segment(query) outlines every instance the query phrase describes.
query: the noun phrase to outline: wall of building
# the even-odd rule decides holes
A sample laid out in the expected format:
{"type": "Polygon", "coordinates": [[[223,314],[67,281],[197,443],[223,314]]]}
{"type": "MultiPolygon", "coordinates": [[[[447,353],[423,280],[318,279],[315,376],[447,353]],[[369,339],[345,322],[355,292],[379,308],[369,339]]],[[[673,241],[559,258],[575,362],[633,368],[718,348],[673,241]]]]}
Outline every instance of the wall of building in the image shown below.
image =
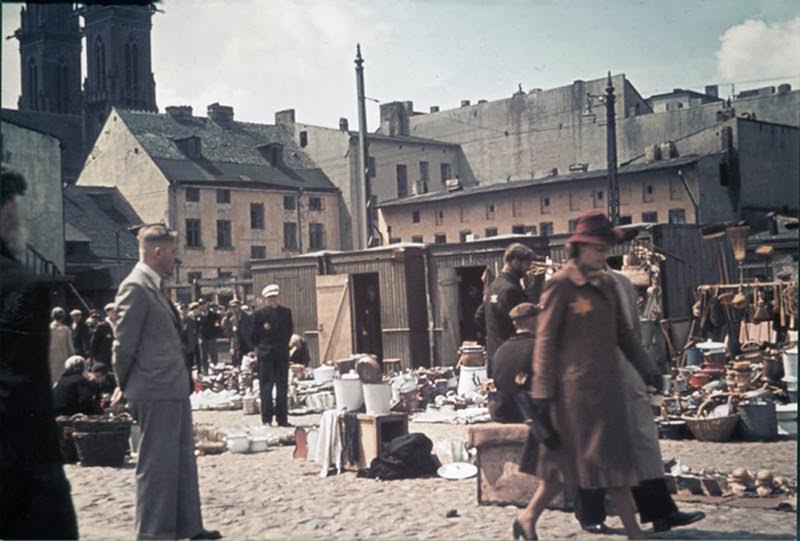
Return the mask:
{"type": "Polygon", "coordinates": [[[2,122],[2,138],[3,162],[23,175],[27,182],[26,194],[18,199],[22,217],[29,236],[28,243],[44,257],[53,262],[62,273],[65,268],[64,226],[61,171],[61,152],[59,139],[6,122],[2,122]]]}
{"type": "Polygon", "coordinates": [[[241,277],[251,257],[251,246],[265,246],[267,259],[285,257],[311,251],[309,244],[309,223],[320,223],[324,226],[326,241],[325,249],[340,250],[338,194],[305,192],[299,200],[298,210],[284,210],[284,196],[297,197],[297,191],[244,188],[227,188],[223,186],[203,187],[194,186],[199,190],[199,202],[186,202],[186,186],[182,185],[176,189],[176,227],[179,237],[179,257],[182,261],[181,270],[181,280],[185,281],[188,272],[200,272],[203,278],[217,278],[220,271],[230,273],[236,277],[241,277]],[[201,248],[187,248],[186,219],[199,219],[201,224],[201,248]],[[298,250],[288,250],[284,248],[283,222],[298,223],[298,250]],[[232,248],[217,248],[217,220],[230,220],[232,248]],[[264,207],[264,229],[251,229],[250,203],[262,203],[264,207]],[[230,189],[230,204],[217,203],[217,188],[230,189]],[[321,211],[309,211],[309,197],[320,197],[323,201],[321,211]]]}
{"type": "Polygon", "coordinates": [[[119,118],[115,111],[112,111],[86,161],[76,184],[83,186],[116,186],[145,223],[164,222],[173,226],[169,210],[169,182],[158,167],[144,150],[130,131],[119,118]]]}
{"type": "Polygon", "coordinates": [[[371,179],[371,186],[373,194],[377,196],[379,202],[399,197],[397,186],[397,165],[406,165],[407,171],[408,194],[417,194],[417,182],[420,178],[420,162],[428,162],[429,178],[427,185],[428,192],[436,192],[447,189],[441,180],[441,165],[445,163],[450,165],[451,171],[451,178],[460,177],[459,166],[459,148],[448,145],[443,145],[402,142],[390,142],[382,140],[371,140],[369,144],[369,154],[375,161],[375,174],[371,179]]]}
{"type": "MultiPolygon", "coordinates": [[[[424,242],[434,242],[436,234],[445,234],[447,242],[458,242],[462,232],[468,231],[480,238],[486,237],[486,228],[496,228],[498,235],[511,234],[514,226],[536,226],[536,234],[541,234],[543,223],[552,223],[554,234],[569,233],[569,222],[588,210],[595,208],[606,210],[605,194],[607,187],[605,178],[568,181],[550,185],[534,185],[492,193],[458,196],[442,201],[381,208],[383,232],[397,241],[412,241],[414,236],[420,236],[424,242]],[[413,211],[419,211],[420,223],[413,223],[413,211]],[[549,209],[544,211],[543,201],[549,199],[549,209]],[[601,201],[595,194],[602,191],[604,195],[601,201]],[[494,213],[489,212],[493,204],[494,213]]],[[[670,209],[683,209],[688,222],[694,222],[694,209],[677,175],[675,167],[661,170],[622,175],[620,181],[621,216],[629,216],[634,223],[643,221],[642,212],[656,212],[658,222],[667,222],[670,209]],[[648,185],[654,189],[645,202],[645,189],[648,185]]],[[[693,170],[695,166],[690,164],[681,169],[693,193],[699,193],[698,183],[702,180],[693,170]]]]}
{"type": "Polygon", "coordinates": [[[786,126],[738,119],[738,137],[737,152],[741,192],[741,206],[746,207],[780,209],[785,207],[797,211],[800,197],[800,129],[786,126]]]}

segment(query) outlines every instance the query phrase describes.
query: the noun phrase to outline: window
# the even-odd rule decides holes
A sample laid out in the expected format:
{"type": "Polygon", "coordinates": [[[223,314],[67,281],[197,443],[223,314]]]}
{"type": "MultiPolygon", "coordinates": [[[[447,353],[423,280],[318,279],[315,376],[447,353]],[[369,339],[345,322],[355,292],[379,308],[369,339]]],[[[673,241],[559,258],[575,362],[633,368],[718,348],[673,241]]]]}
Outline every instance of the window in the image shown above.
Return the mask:
{"type": "Polygon", "coordinates": [[[429,162],[425,161],[419,161],[419,169],[420,175],[419,177],[421,182],[425,183],[426,187],[429,180],[429,162]]]}
{"type": "Polygon", "coordinates": [[[436,225],[442,225],[442,224],[444,220],[444,211],[440,210],[436,210],[435,213],[435,221],[436,225]]]}
{"type": "Polygon", "coordinates": [[[412,223],[419,223],[420,221],[420,211],[417,210],[412,212],[412,223]]]}
{"type": "Polygon", "coordinates": [[[264,203],[250,203],[250,215],[251,229],[264,230],[264,203]]]}
{"type": "Polygon", "coordinates": [[[283,198],[283,202],[284,210],[296,210],[296,200],[294,196],[284,196],[283,198]]]}
{"type": "Polygon", "coordinates": [[[524,234],[524,229],[525,229],[524,225],[513,225],[512,228],[512,233],[515,234],[524,234]]]}
{"type": "Polygon", "coordinates": [[[309,250],[322,250],[326,248],[324,224],[318,223],[309,223],[309,250]]]}
{"type": "Polygon", "coordinates": [[[217,243],[216,248],[221,249],[227,249],[232,248],[231,235],[231,224],[230,220],[217,220],[217,243]]]}
{"type": "Polygon", "coordinates": [[[298,250],[297,239],[297,224],[293,222],[284,222],[283,227],[284,238],[283,245],[284,250],[298,250]]]}
{"type": "Polygon", "coordinates": [[[266,247],[262,245],[252,245],[251,248],[250,259],[266,259],[266,247]]]}
{"type": "Polygon", "coordinates": [[[201,223],[199,219],[186,219],[185,223],[186,225],[186,246],[189,248],[197,248],[202,247],[201,238],[201,223]]]}
{"type": "Polygon", "coordinates": [[[218,204],[230,204],[230,190],[226,189],[218,189],[216,192],[216,200],[218,204]]]}
{"type": "Polygon", "coordinates": [[[448,179],[452,178],[452,168],[450,163],[441,163],[440,166],[441,183],[444,185],[448,179]]]}
{"type": "Polygon", "coordinates": [[[495,227],[490,227],[485,229],[485,237],[487,238],[495,236],[497,236],[497,228],[495,227]]]}
{"type": "Polygon", "coordinates": [[[279,143],[271,143],[269,144],[263,145],[256,147],[259,152],[267,161],[272,167],[277,167],[282,165],[282,160],[283,146],[279,143]]]}
{"type": "Polygon", "coordinates": [[[389,244],[397,244],[402,242],[402,238],[398,237],[390,237],[389,242],[389,244]]]}
{"type": "Polygon", "coordinates": [[[423,237],[422,235],[415,235],[411,237],[411,242],[418,243],[422,243],[424,242],[423,237]]]}
{"type": "Polygon", "coordinates": [[[643,184],[643,202],[653,202],[654,198],[654,188],[652,184],[643,184]]]}
{"type": "Polygon", "coordinates": [[[306,147],[308,144],[308,135],[307,131],[301,131],[299,134],[299,143],[302,148],[306,147]]]}
{"type": "Polygon", "coordinates": [[[625,216],[620,216],[619,221],[620,219],[619,224],[621,225],[625,225],[633,223],[632,222],[632,217],[629,215],[623,215],[625,216]]]}
{"type": "Polygon", "coordinates": [[[543,214],[550,213],[550,198],[548,197],[542,197],[541,200],[541,213],[543,214]]]}
{"type": "Polygon", "coordinates": [[[403,164],[397,164],[396,169],[397,197],[404,197],[408,195],[407,167],[403,164]]]}
{"type": "Polygon", "coordinates": [[[681,200],[683,195],[684,188],[680,179],[670,179],[670,200],[681,200]]]}
{"type": "Polygon", "coordinates": [[[568,222],[568,232],[573,234],[576,230],[578,220],[576,219],[570,219],[568,222]]]}
{"type": "Polygon", "coordinates": [[[321,197],[310,197],[309,200],[309,207],[308,207],[310,211],[323,211],[323,201],[321,197]]]}
{"type": "Polygon", "coordinates": [[[523,211],[523,207],[522,200],[518,198],[514,198],[512,201],[512,217],[520,217],[523,211]]]}
{"type": "Polygon", "coordinates": [[[553,234],[553,223],[551,222],[544,222],[540,224],[540,228],[541,236],[545,237],[554,235],[553,234]]]}
{"type": "Polygon", "coordinates": [[[436,233],[434,239],[434,243],[439,244],[444,244],[448,241],[446,239],[446,234],[442,233],[436,233]]]}
{"type": "Polygon", "coordinates": [[[486,206],[486,219],[489,220],[493,220],[495,216],[495,207],[494,203],[487,203],[486,206]]]}
{"type": "Polygon", "coordinates": [[[658,215],[657,211],[651,211],[649,212],[643,212],[641,216],[641,221],[644,223],[658,223],[658,215]]]}
{"type": "Polygon", "coordinates": [[[529,235],[535,236],[537,233],[537,229],[536,225],[528,225],[530,226],[525,226],[524,232],[529,235]]]}
{"type": "Polygon", "coordinates": [[[187,187],[185,193],[185,200],[188,202],[200,202],[200,192],[198,188],[187,187]]]}
{"type": "Polygon", "coordinates": [[[370,156],[369,158],[368,156],[368,173],[369,177],[375,177],[376,173],[376,161],[374,157],[370,156]]]}
{"type": "Polygon", "coordinates": [[[468,238],[471,234],[471,230],[461,230],[459,234],[460,242],[467,242],[468,238]]]}
{"type": "Polygon", "coordinates": [[[668,219],[670,224],[685,224],[686,222],[685,209],[669,209],[669,217],[668,219]]]}
{"type": "Polygon", "coordinates": [[[605,205],[604,196],[604,192],[601,190],[599,190],[594,192],[593,202],[594,206],[594,208],[600,208],[604,206],[605,205]]]}
{"type": "Polygon", "coordinates": [[[188,272],[187,275],[187,282],[189,283],[193,283],[198,280],[202,279],[202,272],[188,272]]]}
{"type": "Polygon", "coordinates": [[[229,271],[222,271],[221,268],[218,268],[217,275],[218,278],[222,279],[231,278],[233,277],[233,273],[229,271]]]}

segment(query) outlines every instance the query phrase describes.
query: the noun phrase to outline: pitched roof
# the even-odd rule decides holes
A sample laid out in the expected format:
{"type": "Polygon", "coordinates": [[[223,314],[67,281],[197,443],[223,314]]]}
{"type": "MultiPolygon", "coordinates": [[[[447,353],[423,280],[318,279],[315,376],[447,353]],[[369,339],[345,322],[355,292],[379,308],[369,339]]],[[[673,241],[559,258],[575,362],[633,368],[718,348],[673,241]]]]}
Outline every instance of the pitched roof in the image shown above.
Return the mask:
{"type": "Polygon", "coordinates": [[[119,109],[115,111],[170,181],[185,183],[246,183],[288,188],[337,191],[334,184],[295,143],[287,130],[281,126],[232,121],[220,124],[209,118],[194,116],[179,120],[171,115],[119,109]],[[201,146],[200,157],[191,159],[181,151],[175,141],[191,137],[199,138],[201,146]],[[272,144],[282,145],[282,165],[273,166],[258,148],[272,144]]]}
{"type": "MultiPolygon", "coordinates": [[[[63,194],[64,217],[66,225],[65,236],[67,242],[89,242],[89,253],[78,262],[99,261],[106,259],[116,260],[117,257],[136,262],[138,255],[138,246],[136,237],[128,228],[142,223],[141,219],[120,192],[115,187],[73,186],[65,187],[63,194]],[[119,255],[117,251],[117,236],[119,240],[119,255]]],[[[67,264],[77,262],[68,256],[67,264]]]]}
{"type": "MultiPolygon", "coordinates": [[[[459,191],[449,192],[443,191],[383,201],[378,204],[378,208],[401,206],[434,202],[472,196],[480,194],[493,193],[537,186],[546,186],[576,181],[603,178],[607,176],[607,169],[599,169],[584,172],[534,179],[530,179],[479,186],[464,189],[459,191]]],[[[635,164],[619,168],[617,173],[621,175],[684,166],[700,160],[700,155],[693,154],[682,157],[650,163],[635,164]]]]}

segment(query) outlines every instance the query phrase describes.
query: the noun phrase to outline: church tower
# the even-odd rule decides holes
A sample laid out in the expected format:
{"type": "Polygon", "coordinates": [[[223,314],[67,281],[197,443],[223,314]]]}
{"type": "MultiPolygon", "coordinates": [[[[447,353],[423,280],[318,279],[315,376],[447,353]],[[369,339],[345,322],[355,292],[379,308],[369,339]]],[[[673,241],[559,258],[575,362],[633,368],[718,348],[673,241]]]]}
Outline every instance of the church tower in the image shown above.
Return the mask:
{"type": "Polygon", "coordinates": [[[78,15],[71,4],[30,4],[21,8],[21,27],[14,33],[20,44],[21,66],[21,94],[18,104],[18,109],[63,114],[80,114],[82,107],[81,82],[81,34],[78,15]]]}
{"type": "Polygon", "coordinates": [[[87,55],[87,75],[84,85],[86,108],[86,130],[91,144],[95,140],[112,106],[129,109],[157,112],[155,85],[151,62],[151,35],[153,6],[88,5],[83,10],[87,55]]]}

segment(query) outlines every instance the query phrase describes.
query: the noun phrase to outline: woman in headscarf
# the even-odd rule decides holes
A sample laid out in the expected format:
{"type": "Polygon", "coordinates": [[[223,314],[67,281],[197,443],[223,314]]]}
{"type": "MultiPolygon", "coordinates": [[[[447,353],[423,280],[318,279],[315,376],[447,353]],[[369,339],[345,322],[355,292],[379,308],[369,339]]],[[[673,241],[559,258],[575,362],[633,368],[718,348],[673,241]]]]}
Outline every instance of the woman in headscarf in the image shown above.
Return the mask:
{"type": "MultiPolygon", "coordinates": [[[[623,232],[612,226],[603,213],[591,211],[580,217],[575,231],[568,244],[568,263],[545,285],[533,359],[532,395],[538,419],[551,423],[557,437],[552,437],[535,449],[535,474],[539,482],[530,503],[513,524],[514,538],[536,539],[535,526],[540,515],[552,498],[564,489],[607,489],[629,538],[643,538],[643,533],[636,521],[630,489],[643,479],[633,460],[624,394],[618,391],[623,378],[617,356],[618,345],[637,368],[647,366],[645,354],[623,312],[622,305],[611,277],[603,271],[611,246],[623,239],[623,232]]],[[[642,374],[649,380],[654,374],[642,374]]]]}

